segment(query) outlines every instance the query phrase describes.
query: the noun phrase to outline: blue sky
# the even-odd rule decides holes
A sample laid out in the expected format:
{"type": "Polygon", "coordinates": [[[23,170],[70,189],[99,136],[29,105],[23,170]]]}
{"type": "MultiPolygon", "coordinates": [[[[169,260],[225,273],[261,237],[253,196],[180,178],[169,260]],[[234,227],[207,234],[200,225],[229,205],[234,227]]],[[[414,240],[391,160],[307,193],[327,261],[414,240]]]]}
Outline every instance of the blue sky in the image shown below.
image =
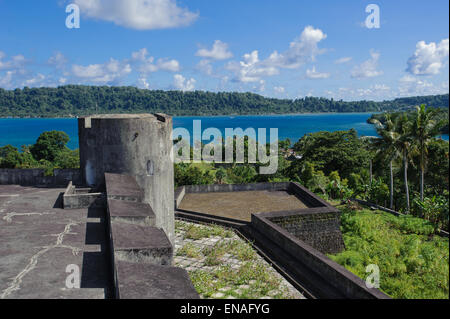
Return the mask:
{"type": "Polygon", "coordinates": [[[40,1],[18,0],[0,0],[0,86],[7,89],[75,84],[110,85],[129,85],[151,89],[163,89],[254,92],[267,96],[281,98],[296,98],[314,96],[348,100],[380,100],[406,96],[449,93],[449,5],[447,0],[420,1],[371,1],[229,0],[192,0],[188,1],[162,0],[44,0],[40,1]],[[380,8],[380,28],[366,28],[366,6],[375,3],[380,8]],[[66,28],[66,6],[75,3],[80,10],[80,28],[66,28]]]}

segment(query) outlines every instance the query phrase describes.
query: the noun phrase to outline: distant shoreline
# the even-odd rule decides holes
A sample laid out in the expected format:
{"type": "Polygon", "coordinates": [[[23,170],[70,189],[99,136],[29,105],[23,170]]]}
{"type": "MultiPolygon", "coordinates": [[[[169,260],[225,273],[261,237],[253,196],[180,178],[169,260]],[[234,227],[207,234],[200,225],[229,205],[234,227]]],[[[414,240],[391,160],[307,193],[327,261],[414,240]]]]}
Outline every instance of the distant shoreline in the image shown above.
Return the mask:
{"type": "MultiPolygon", "coordinates": [[[[287,116],[310,115],[321,115],[358,114],[375,114],[383,112],[378,112],[372,111],[374,112],[316,112],[294,113],[275,113],[253,114],[235,114],[213,115],[170,115],[174,118],[205,117],[239,117],[262,116],[287,116]]],[[[101,113],[99,114],[84,115],[74,116],[66,116],[44,117],[6,117],[0,116],[0,119],[76,119],[82,116],[90,116],[106,114],[107,113],[101,113]]],[[[133,114],[131,113],[116,113],[119,114],[133,114]]],[[[150,115],[154,113],[149,112],[150,115]]],[[[113,112],[112,114],[117,114],[113,112]]]]}

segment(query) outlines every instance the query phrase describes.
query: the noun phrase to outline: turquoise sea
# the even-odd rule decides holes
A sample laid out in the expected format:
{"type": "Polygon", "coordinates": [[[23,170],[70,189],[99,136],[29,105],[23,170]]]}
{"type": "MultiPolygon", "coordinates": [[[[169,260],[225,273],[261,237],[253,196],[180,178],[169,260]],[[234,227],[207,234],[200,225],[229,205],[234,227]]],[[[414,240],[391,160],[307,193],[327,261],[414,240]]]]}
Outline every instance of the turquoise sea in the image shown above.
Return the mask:
{"type": "MultiPolygon", "coordinates": [[[[186,128],[192,135],[193,127],[193,120],[201,120],[202,130],[209,128],[218,128],[224,136],[225,128],[239,128],[246,129],[251,127],[256,130],[259,128],[266,128],[268,136],[270,128],[278,128],[279,132],[279,139],[284,139],[288,138],[294,143],[305,134],[320,131],[328,131],[347,130],[353,128],[357,131],[360,136],[377,136],[374,126],[367,123],[366,121],[371,115],[371,113],[326,113],[324,114],[275,115],[253,116],[219,116],[197,117],[174,117],[174,128],[181,127],[186,128]]],[[[77,119],[72,118],[68,119],[59,119],[0,119],[0,147],[9,144],[19,148],[23,145],[29,145],[34,144],[41,133],[45,131],[57,130],[66,132],[70,138],[69,146],[72,150],[78,148],[78,136],[77,119]]],[[[444,135],[443,138],[449,141],[449,135],[444,135]]]]}

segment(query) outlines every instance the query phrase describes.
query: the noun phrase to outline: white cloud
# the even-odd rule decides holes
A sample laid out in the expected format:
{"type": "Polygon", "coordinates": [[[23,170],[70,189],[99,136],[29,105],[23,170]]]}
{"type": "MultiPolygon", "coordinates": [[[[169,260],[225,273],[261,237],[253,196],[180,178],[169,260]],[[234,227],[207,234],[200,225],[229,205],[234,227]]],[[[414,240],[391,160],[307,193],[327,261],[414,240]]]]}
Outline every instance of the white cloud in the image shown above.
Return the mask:
{"type": "Polygon", "coordinates": [[[150,85],[145,77],[142,77],[138,79],[137,84],[138,87],[144,89],[149,89],[150,87],[150,85]]]}
{"type": "Polygon", "coordinates": [[[196,88],[195,87],[196,80],[192,78],[188,80],[183,76],[181,74],[177,74],[175,75],[174,76],[174,87],[179,90],[184,91],[192,91],[196,88]]]}
{"type": "Polygon", "coordinates": [[[448,80],[439,84],[432,83],[432,82],[409,75],[406,75],[399,80],[398,93],[399,96],[414,96],[427,95],[444,94],[448,94],[449,91],[448,86],[448,80]]]}
{"type": "Polygon", "coordinates": [[[96,83],[107,84],[117,84],[122,79],[132,72],[130,64],[125,61],[120,62],[120,61],[111,58],[109,61],[103,64],[92,64],[87,66],[75,65],[72,66],[72,71],[73,75],[79,79],[86,80],[96,83]]]}
{"type": "Polygon", "coordinates": [[[285,88],[281,86],[275,86],[274,89],[274,91],[280,94],[284,93],[285,92],[285,88]]]}
{"type": "Polygon", "coordinates": [[[416,45],[416,50],[413,56],[410,57],[407,63],[408,65],[407,71],[414,75],[433,75],[438,74],[445,64],[448,63],[449,53],[449,38],[444,39],[438,44],[431,42],[427,44],[423,41],[418,42],[416,45]]]}
{"type": "Polygon", "coordinates": [[[149,73],[156,72],[161,70],[173,72],[178,72],[180,69],[180,65],[178,61],[173,59],[163,58],[158,59],[155,64],[155,59],[153,56],[149,56],[148,49],[144,48],[136,52],[133,52],[131,56],[131,63],[136,64],[138,70],[141,74],[145,75],[149,73]]]}
{"type": "Polygon", "coordinates": [[[7,71],[5,75],[2,78],[0,75],[0,87],[5,88],[12,88],[13,82],[13,76],[14,76],[16,72],[14,71],[7,71]]]}
{"type": "Polygon", "coordinates": [[[39,72],[36,76],[26,79],[22,84],[22,86],[34,87],[43,86],[46,79],[46,76],[40,73],[39,72]]]}
{"type": "Polygon", "coordinates": [[[317,55],[322,54],[324,50],[318,48],[318,43],[327,38],[327,35],[323,33],[323,31],[319,29],[315,29],[311,26],[307,26],[299,37],[290,43],[289,49],[283,53],[279,53],[276,51],[272,53],[265,63],[282,68],[291,69],[296,69],[308,62],[312,61],[314,62],[317,55]]]}
{"type": "Polygon", "coordinates": [[[229,51],[228,46],[229,45],[219,40],[216,40],[213,45],[212,49],[211,50],[205,49],[201,49],[197,51],[196,56],[198,56],[209,59],[216,60],[224,60],[229,59],[233,57],[233,54],[229,51]]]}
{"type": "Polygon", "coordinates": [[[179,27],[190,25],[197,19],[199,13],[194,13],[185,8],[179,7],[175,0],[73,0],[80,8],[82,15],[89,17],[111,22],[124,27],[141,30],[160,29],[179,27]]]}
{"type": "Polygon", "coordinates": [[[262,79],[260,77],[271,76],[279,74],[279,70],[275,67],[261,63],[259,59],[259,55],[257,49],[251,53],[243,55],[243,60],[238,63],[234,61],[229,63],[226,67],[229,70],[235,72],[237,81],[246,83],[253,82],[258,82],[262,79]]]}
{"type": "Polygon", "coordinates": [[[335,60],[335,64],[342,64],[350,62],[352,59],[352,57],[342,57],[342,58],[335,60]]]}
{"type": "Polygon", "coordinates": [[[238,62],[234,61],[227,64],[226,68],[235,73],[235,81],[247,83],[250,82],[258,82],[264,77],[276,75],[280,73],[280,69],[296,69],[308,62],[315,61],[316,56],[323,53],[324,49],[319,49],[318,43],[328,37],[319,29],[315,29],[311,26],[306,26],[300,36],[290,43],[289,49],[281,53],[275,51],[265,60],[259,60],[259,52],[256,50],[243,56],[243,61],[238,62]]]}
{"type": "Polygon", "coordinates": [[[354,78],[366,78],[379,76],[383,74],[383,72],[379,70],[377,70],[379,57],[380,57],[380,53],[372,50],[370,52],[371,57],[370,59],[355,67],[352,71],[351,76],[354,78]]]}
{"type": "Polygon", "coordinates": [[[15,56],[12,56],[9,60],[5,61],[3,60],[7,57],[5,53],[0,51],[0,71],[3,70],[19,70],[24,69],[25,65],[29,62],[24,56],[20,54],[15,56]]]}
{"type": "Polygon", "coordinates": [[[326,90],[324,94],[330,98],[348,100],[375,100],[380,101],[389,98],[393,97],[394,93],[390,87],[384,84],[375,84],[366,88],[342,87],[335,91],[326,90]]]}
{"type": "Polygon", "coordinates": [[[205,59],[203,60],[202,60],[198,63],[196,68],[202,72],[206,74],[211,76],[213,73],[213,67],[210,60],[205,59]]]}
{"type": "Polygon", "coordinates": [[[47,63],[52,66],[53,66],[58,69],[63,69],[68,61],[66,57],[60,52],[56,52],[55,54],[48,59],[47,63]]]}
{"type": "Polygon", "coordinates": [[[325,79],[330,77],[330,73],[323,73],[317,72],[315,66],[313,66],[311,70],[309,68],[306,72],[306,77],[310,79],[325,79]]]}
{"type": "Polygon", "coordinates": [[[157,64],[156,63],[158,70],[170,71],[171,72],[176,72],[180,70],[180,65],[178,61],[173,59],[161,58],[163,59],[158,59],[157,64]]]}

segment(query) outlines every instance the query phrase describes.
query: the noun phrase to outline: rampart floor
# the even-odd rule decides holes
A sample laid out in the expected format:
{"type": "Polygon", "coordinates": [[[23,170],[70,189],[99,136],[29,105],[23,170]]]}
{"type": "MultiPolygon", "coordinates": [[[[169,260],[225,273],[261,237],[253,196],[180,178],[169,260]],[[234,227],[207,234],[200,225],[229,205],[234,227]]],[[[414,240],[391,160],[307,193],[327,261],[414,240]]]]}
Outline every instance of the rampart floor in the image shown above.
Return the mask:
{"type": "Polygon", "coordinates": [[[302,209],[307,207],[298,197],[285,191],[243,191],[239,192],[220,192],[198,193],[187,193],[184,197],[179,208],[185,210],[213,215],[222,217],[226,217],[244,221],[250,221],[252,213],[279,211],[302,209]]]}
{"type": "Polygon", "coordinates": [[[111,292],[111,287],[108,256],[106,243],[105,220],[104,211],[100,209],[62,210],[61,205],[61,194],[65,189],[57,189],[11,186],[0,186],[0,299],[95,299],[108,297],[111,292]],[[80,289],[70,289],[71,285],[67,286],[65,281],[72,282],[75,268],[79,269],[80,289]]]}

